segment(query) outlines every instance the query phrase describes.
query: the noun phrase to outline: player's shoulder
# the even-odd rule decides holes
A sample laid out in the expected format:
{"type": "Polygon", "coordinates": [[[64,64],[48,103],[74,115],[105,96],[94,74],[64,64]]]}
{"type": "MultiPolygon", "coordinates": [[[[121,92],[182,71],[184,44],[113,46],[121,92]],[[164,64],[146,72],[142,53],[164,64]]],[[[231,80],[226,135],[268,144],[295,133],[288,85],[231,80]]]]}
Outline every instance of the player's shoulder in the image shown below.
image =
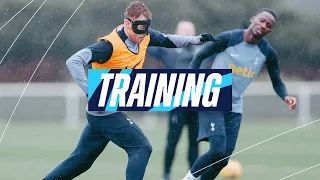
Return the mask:
{"type": "Polygon", "coordinates": [[[113,52],[113,48],[112,44],[108,41],[100,41],[93,44],[92,44],[85,48],[86,49],[90,49],[92,54],[92,62],[97,62],[101,63],[105,62],[111,58],[113,52]]]}
{"type": "Polygon", "coordinates": [[[218,39],[222,40],[223,41],[229,46],[233,46],[238,44],[242,42],[243,40],[243,35],[244,29],[235,29],[226,31],[223,32],[218,35],[218,39]]]}
{"type": "Polygon", "coordinates": [[[260,49],[267,58],[268,59],[270,60],[275,59],[276,61],[277,55],[277,54],[274,48],[267,39],[263,38],[259,44],[259,47],[260,49]]]}
{"type": "Polygon", "coordinates": [[[152,38],[156,37],[161,36],[165,37],[165,34],[159,31],[152,28],[148,28],[148,33],[149,31],[150,38],[152,38]]]}
{"type": "Polygon", "coordinates": [[[243,36],[243,33],[245,29],[232,29],[234,30],[229,30],[230,34],[236,35],[239,36],[243,36]]]}
{"type": "Polygon", "coordinates": [[[87,49],[90,49],[91,51],[100,52],[107,51],[111,51],[113,50],[113,46],[112,45],[109,41],[105,40],[101,40],[101,41],[95,43],[88,46],[87,45],[87,49]]]}
{"type": "Polygon", "coordinates": [[[224,32],[224,34],[229,36],[229,38],[243,38],[243,35],[244,29],[232,29],[234,30],[229,30],[224,32]]]}

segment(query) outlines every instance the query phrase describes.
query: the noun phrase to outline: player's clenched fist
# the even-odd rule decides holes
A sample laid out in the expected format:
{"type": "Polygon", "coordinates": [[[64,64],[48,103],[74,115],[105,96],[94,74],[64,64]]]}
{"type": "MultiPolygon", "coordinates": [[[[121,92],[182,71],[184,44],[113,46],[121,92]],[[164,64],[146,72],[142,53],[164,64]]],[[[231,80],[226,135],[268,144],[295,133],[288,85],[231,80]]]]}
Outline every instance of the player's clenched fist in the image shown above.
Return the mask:
{"type": "Polygon", "coordinates": [[[211,34],[207,33],[200,34],[201,37],[200,38],[201,43],[202,42],[211,41],[215,42],[213,41],[219,41],[219,39],[218,39],[211,34]]]}
{"type": "Polygon", "coordinates": [[[290,110],[294,110],[296,107],[296,101],[297,101],[295,97],[290,96],[286,96],[285,99],[286,104],[288,105],[290,110]]]}

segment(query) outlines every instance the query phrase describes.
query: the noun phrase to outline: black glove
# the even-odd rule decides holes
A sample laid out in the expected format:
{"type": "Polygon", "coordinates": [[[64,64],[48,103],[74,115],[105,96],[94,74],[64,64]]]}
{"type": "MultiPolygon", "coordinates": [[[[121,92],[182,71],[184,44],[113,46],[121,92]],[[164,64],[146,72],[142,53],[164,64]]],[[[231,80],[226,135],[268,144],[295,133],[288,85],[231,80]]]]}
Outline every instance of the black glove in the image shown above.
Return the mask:
{"type": "Polygon", "coordinates": [[[201,36],[200,40],[201,42],[214,41],[212,42],[219,41],[219,39],[215,38],[212,34],[206,33],[204,33],[199,35],[201,36]]]}

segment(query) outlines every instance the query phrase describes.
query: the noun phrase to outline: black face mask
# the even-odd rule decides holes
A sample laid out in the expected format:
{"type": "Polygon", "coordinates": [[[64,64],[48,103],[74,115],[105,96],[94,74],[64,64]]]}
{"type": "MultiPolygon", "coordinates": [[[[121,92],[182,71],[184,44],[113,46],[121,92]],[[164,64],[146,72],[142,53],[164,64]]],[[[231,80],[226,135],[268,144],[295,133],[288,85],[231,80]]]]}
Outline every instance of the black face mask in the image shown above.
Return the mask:
{"type": "Polygon", "coordinates": [[[132,24],[132,29],[134,33],[139,34],[149,34],[148,30],[151,24],[151,20],[137,21],[132,21],[131,19],[127,18],[125,19],[129,20],[132,24]]]}

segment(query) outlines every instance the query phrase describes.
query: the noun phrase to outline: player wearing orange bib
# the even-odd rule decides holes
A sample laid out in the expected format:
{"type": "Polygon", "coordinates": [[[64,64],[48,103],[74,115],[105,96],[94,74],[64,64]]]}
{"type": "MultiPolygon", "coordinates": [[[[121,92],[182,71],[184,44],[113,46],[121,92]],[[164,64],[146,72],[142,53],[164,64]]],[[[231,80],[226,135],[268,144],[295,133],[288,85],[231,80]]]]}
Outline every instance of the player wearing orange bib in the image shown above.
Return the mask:
{"type": "MultiPolygon", "coordinates": [[[[150,28],[152,16],[146,5],[139,1],[135,1],[128,6],[125,12],[125,16],[124,23],[115,28],[111,33],[104,37],[99,38],[97,42],[79,51],[69,58],[66,63],[73,78],[84,92],[88,95],[88,90],[87,79],[84,67],[91,63],[93,69],[142,69],[145,60],[146,50],[148,46],[158,46],[170,48],[177,48],[201,44],[204,42],[217,40],[210,34],[203,34],[195,36],[166,35],[150,28]]],[[[44,178],[46,180],[68,180],[73,179],[88,170],[110,141],[125,150],[128,155],[128,162],[126,170],[126,180],[142,180],[144,176],[147,164],[152,151],[152,148],[147,138],[137,124],[122,112],[110,113],[103,111],[88,111],[87,108],[86,113],[88,122],[83,131],[77,146],[71,155],[44,178]]]]}

